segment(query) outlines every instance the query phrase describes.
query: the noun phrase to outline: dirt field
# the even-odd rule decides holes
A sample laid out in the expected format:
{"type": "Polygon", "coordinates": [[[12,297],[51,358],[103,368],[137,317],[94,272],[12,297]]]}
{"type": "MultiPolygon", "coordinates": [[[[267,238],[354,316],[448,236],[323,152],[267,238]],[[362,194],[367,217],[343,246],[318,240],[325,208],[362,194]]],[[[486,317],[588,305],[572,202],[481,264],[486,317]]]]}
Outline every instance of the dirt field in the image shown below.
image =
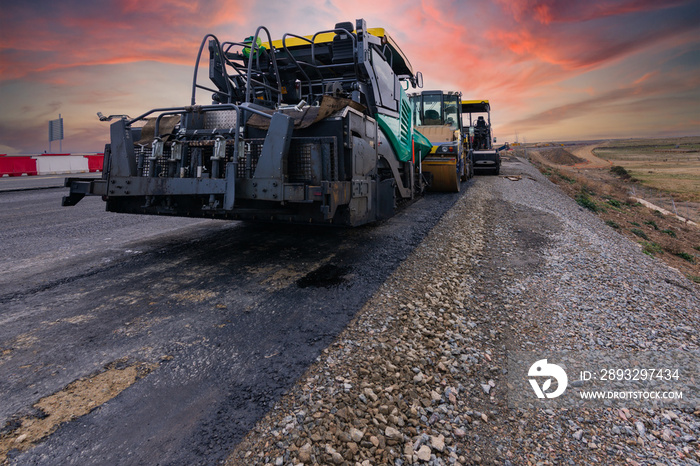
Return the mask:
{"type": "Polygon", "coordinates": [[[674,140],[621,140],[604,142],[600,144],[529,148],[518,149],[519,153],[527,156],[540,170],[584,208],[589,209],[620,233],[637,242],[646,254],[655,257],[680,271],[694,282],[700,284],[700,229],[697,225],[700,214],[700,137],[674,140]],[[672,215],[664,215],[660,210],[681,214],[692,222],[685,222],[672,215]],[[648,208],[640,204],[637,199],[648,201],[662,209],[648,208]]]}
{"type": "MultiPolygon", "coordinates": [[[[589,177],[602,178],[592,170],[606,171],[615,166],[623,167],[629,175],[627,188],[631,196],[640,198],[682,217],[700,223],[700,137],[686,137],[674,139],[639,139],[600,141],[593,144],[550,144],[546,146],[529,147],[529,155],[533,161],[564,169],[578,169],[585,170],[589,177]]],[[[610,177],[603,176],[607,181],[610,177]]]]}
{"type": "Polygon", "coordinates": [[[592,149],[594,156],[610,161],[610,164],[624,167],[642,186],[667,192],[674,194],[676,201],[700,202],[700,137],[677,138],[679,139],[625,140],[610,141],[592,149]]]}

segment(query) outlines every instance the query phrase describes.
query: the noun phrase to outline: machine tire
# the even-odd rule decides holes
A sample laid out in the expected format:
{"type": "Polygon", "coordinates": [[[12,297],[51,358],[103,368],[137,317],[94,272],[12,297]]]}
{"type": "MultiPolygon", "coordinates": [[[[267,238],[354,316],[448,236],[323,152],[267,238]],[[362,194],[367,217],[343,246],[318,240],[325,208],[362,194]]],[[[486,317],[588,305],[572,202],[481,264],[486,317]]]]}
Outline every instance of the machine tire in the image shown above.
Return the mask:
{"type": "Polygon", "coordinates": [[[432,167],[424,166],[424,171],[432,174],[431,190],[439,192],[460,192],[460,174],[454,165],[440,165],[432,167]]]}
{"type": "Polygon", "coordinates": [[[467,181],[469,178],[468,166],[466,162],[466,160],[462,159],[461,167],[461,172],[459,176],[460,181],[467,181]]]}

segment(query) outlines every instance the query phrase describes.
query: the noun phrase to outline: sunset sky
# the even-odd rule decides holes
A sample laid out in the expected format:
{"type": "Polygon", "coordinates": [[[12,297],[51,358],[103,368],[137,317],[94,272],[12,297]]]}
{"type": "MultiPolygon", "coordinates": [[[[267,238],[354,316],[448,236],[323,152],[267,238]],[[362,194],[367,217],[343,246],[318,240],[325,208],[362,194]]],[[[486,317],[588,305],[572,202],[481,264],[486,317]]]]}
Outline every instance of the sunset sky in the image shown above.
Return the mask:
{"type": "Polygon", "coordinates": [[[417,70],[423,71],[426,89],[460,90],[466,99],[490,99],[496,137],[501,141],[533,141],[700,135],[700,0],[605,0],[581,2],[566,0],[499,0],[487,1],[409,0],[227,1],[167,0],[136,1],[84,0],[0,0],[0,153],[38,153],[48,149],[48,121],[62,115],[65,129],[64,152],[100,152],[108,138],[109,124],[98,121],[95,113],[137,115],[155,107],[188,105],[193,68],[198,46],[206,33],[213,33],[223,41],[238,41],[254,33],[257,26],[265,25],[276,39],[288,32],[304,35],[333,27],[335,23],[365,18],[369,27],[383,27],[392,35],[417,70]]]}

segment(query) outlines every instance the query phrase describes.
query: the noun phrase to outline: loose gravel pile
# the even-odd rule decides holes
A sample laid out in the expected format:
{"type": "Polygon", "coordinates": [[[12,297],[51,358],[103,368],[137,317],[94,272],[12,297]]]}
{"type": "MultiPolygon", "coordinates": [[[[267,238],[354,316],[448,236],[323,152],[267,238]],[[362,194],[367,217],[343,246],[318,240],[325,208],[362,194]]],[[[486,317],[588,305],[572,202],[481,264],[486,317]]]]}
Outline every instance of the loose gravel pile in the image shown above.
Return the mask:
{"type": "Polygon", "coordinates": [[[572,165],[586,162],[584,158],[577,157],[567,150],[560,147],[556,147],[554,148],[543,148],[538,150],[539,154],[545,159],[551,163],[559,165],[572,165]]]}
{"type": "Polygon", "coordinates": [[[507,353],[528,350],[698,350],[700,296],[697,287],[585,212],[522,159],[504,162],[504,173],[523,176],[520,181],[480,176],[425,240],[381,288],[333,344],[229,456],[229,464],[446,465],[477,464],[700,464],[700,406],[661,409],[651,403],[632,406],[602,403],[585,409],[516,409],[508,406],[507,353]]]}

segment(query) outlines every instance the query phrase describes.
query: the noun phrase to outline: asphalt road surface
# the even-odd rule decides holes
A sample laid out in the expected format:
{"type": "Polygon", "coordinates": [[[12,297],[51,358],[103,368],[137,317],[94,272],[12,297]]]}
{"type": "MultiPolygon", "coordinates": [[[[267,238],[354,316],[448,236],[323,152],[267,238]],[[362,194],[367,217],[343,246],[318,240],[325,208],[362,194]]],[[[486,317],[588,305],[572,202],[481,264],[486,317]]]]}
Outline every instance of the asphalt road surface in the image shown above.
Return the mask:
{"type": "Polygon", "coordinates": [[[67,176],[71,176],[83,178],[99,178],[103,175],[100,173],[79,173],[81,174],[69,175],[62,174],[31,176],[26,175],[13,177],[5,176],[0,176],[0,192],[19,191],[55,188],[62,188],[65,180],[67,176]]]}
{"type": "MultiPolygon", "coordinates": [[[[244,435],[335,338],[378,287],[461,195],[469,194],[465,183],[460,194],[430,194],[379,225],[350,229],[264,225],[218,221],[124,215],[105,212],[100,198],[86,198],[74,207],[60,207],[65,188],[0,192],[0,399],[0,440],[53,417],[38,402],[56,394],[75,393],[77,400],[93,399],[88,385],[95,383],[94,391],[114,391],[116,396],[75,411],[28,446],[29,438],[14,439],[7,459],[13,464],[211,464],[223,460],[244,435]],[[117,373],[131,367],[139,368],[138,376],[119,389],[99,380],[99,374],[117,373]]],[[[59,401],[56,409],[74,409],[71,401],[59,401]]]]}

